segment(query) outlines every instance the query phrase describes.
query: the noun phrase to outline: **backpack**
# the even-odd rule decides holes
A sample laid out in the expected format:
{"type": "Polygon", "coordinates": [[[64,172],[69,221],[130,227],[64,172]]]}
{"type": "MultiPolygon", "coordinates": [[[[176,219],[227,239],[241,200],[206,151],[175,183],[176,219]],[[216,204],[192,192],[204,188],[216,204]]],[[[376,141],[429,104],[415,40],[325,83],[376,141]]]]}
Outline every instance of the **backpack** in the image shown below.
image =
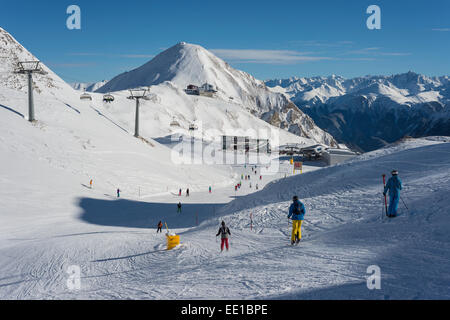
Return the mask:
{"type": "Polygon", "coordinates": [[[294,202],[293,213],[295,215],[300,215],[301,213],[301,212],[299,208],[299,204],[298,202],[294,202]]]}

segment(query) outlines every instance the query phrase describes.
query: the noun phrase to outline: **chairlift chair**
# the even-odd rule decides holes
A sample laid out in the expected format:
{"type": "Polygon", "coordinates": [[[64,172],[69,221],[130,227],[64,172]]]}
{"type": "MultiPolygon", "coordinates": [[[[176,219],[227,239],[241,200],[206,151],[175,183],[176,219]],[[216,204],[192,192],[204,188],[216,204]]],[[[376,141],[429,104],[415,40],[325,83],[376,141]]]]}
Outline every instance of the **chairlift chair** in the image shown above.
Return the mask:
{"type": "Polygon", "coordinates": [[[170,122],[170,126],[178,126],[179,128],[180,124],[179,123],[175,118],[174,116],[173,119],[171,123],[170,122]]]}
{"type": "Polygon", "coordinates": [[[115,99],[113,95],[109,94],[105,94],[103,97],[103,102],[108,103],[113,102],[115,99]]]}
{"type": "Polygon", "coordinates": [[[92,99],[91,95],[85,92],[82,94],[81,93],[80,100],[87,100],[92,101],[92,99]]]}

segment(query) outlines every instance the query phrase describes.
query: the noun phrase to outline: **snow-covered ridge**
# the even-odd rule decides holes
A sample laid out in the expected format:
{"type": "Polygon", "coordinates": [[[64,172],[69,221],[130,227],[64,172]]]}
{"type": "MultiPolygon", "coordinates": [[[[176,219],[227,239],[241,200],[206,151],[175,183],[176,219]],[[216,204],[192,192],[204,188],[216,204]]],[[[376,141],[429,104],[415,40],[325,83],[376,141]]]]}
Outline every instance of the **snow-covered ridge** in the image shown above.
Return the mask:
{"type": "Polygon", "coordinates": [[[365,151],[373,150],[395,141],[406,135],[417,137],[432,135],[450,135],[450,83],[449,76],[430,77],[412,72],[388,76],[369,76],[347,79],[337,76],[305,78],[294,78],[283,80],[270,80],[265,83],[274,91],[284,93],[289,97],[322,128],[329,132],[340,141],[365,151]]]}
{"type": "Polygon", "coordinates": [[[71,83],[70,85],[76,90],[80,91],[93,92],[95,91],[106,84],[108,81],[106,80],[102,80],[104,81],[94,82],[85,82],[87,83],[81,82],[71,83]]]}
{"type": "Polygon", "coordinates": [[[316,98],[325,103],[332,98],[347,94],[359,95],[363,94],[368,95],[385,95],[390,97],[394,102],[401,103],[408,103],[412,104],[424,102],[437,101],[444,103],[448,103],[450,96],[448,89],[450,86],[450,76],[430,77],[411,72],[388,76],[367,76],[348,79],[338,76],[302,78],[297,78],[269,80],[265,81],[266,85],[279,91],[283,92],[296,102],[303,104],[316,98]]]}
{"type": "MultiPolygon", "coordinates": [[[[25,75],[14,73],[18,70],[19,62],[28,61],[34,61],[39,60],[22,46],[13,36],[0,27],[0,87],[18,90],[25,92],[27,91],[27,79],[25,75]]],[[[41,64],[42,69],[47,74],[34,74],[33,79],[36,92],[40,94],[49,95],[57,95],[70,90],[70,86],[46,66],[41,64]]]]}

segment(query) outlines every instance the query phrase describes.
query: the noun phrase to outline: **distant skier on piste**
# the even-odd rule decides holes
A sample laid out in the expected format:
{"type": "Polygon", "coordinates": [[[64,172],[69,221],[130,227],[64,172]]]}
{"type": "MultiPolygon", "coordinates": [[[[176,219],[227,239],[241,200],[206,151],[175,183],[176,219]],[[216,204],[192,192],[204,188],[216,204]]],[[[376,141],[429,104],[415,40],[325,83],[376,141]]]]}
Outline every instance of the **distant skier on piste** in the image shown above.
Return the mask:
{"type": "Polygon", "coordinates": [[[293,198],[293,202],[290,207],[289,210],[288,219],[292,219],[292,226],[291,245],[296,244],[294,243],[299,243],[301,239],[301,228],[305,213],[305,207],[303,203],[299,201],[298,196],[294,196],[293,198]]]}
{"type": "Polygon", "coordinates": [[[117,192],[117,198],[120,198],[120,190],[118,187],[117,192]]]}
{"type": "Polygon", "coordinates": [[[177,213],[181,213],[182,211],[182,205],[180,201],[177,205],[177,213]]]}
{"type": "Polygon", "coordinates": [[[228,227],[226,226],[224,221],[222,221],[221,226],[219,229],[218,234],[217,232],[216,237],[220,235],[221,235],[221,251],[223,251],[224,247],[225,244],[227,251],[229,250],[229,244],[228,239],[230,235],[231,237],[231,233],[228,227]]]}
{"type": "Polygon", "coordinates": [[[158,233],[162,233],[162,228],[163,226],[162,221],[159,221],[158,225],[157,226],[157,233],[160,232],[158,233]]]}
{"type": "Polygon", "coordinates": [[[387,215],[389,217],[396,217],[398,209],[400,197],[400,192],[402,189],[402,182],[400,178],[398,176],[398,171],[396,170],[391,171],[392,177],[388,180],[383,192],[383,195],[386,196],[388,190],[389,190],[389,194],[390,200],[387,215]]]}

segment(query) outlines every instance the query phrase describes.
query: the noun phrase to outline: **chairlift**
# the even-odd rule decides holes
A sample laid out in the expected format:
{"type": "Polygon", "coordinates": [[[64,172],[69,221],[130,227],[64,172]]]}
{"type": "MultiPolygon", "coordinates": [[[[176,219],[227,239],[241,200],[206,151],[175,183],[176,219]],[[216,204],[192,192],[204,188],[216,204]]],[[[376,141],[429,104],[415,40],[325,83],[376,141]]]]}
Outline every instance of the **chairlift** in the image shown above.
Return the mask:
{"type": "Polygon", "coordinates": [[[113,95],[109,94],[105,94],[103,97],[103,102],[108,103],[113,102],[115,99],[113,95]]]}
{"type": "Polygon", "coordinates": [[[85,92],[82,94],[81,93],[80,100],[87,100],[92,101],[92,99],[91,95],[85,92]]]}
{"type": "Polygon", "coordinates": [[[170,126],[176,126],[180,127],[180,124],[179,123],[175,118],[174,116],[173,119],[171,123],[170,122],[170,126]]]}

